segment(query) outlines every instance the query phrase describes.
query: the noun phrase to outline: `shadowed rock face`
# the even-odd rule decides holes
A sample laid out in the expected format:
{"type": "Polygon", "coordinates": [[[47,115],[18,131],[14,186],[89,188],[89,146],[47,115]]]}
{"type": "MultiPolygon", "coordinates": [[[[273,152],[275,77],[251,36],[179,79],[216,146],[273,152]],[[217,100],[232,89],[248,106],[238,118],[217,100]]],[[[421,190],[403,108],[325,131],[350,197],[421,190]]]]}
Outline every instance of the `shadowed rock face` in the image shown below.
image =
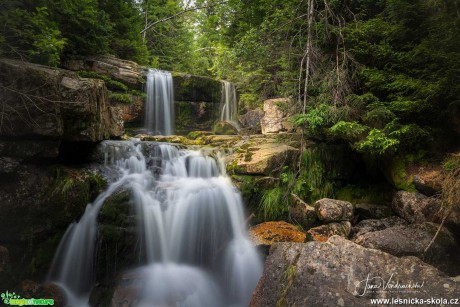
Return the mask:
{"type": "Polygon", "coordinates": [[[460,284],[448,278],[435,268],[426,264],[414,257],[407,257],[399,258],[377,250],[362,247],[342,238],[335,236],[325,243],[311,242],[305,244],[299,243],[278,243],[272,246],[270,255],[267,259],[264,272],[254,293],[250,306],[254,307],[263,306],[368,306],[371,298],[390,298],[394,297],[405,298],[429,298],[434,297],[455,298],[460,290],[460,284]],[[394,293],[397,289],[375,292],[368,290],[364,291],[365,281],[369,277],[369,284],[378,284],[377,278],[382,278],[390,284],[418,284],[419,288],[413,290],[418,292],[402,292],[394,293]]]}
{"type": "Polygon", "coordinates": [[[0,94],[6,113],[0,127],[0,136],[10,137],[44,138],[63,139],[70,141],[98,141],[109,138],[112,132],[111,125],[118,124],[112,118],[107,91],[104,82],[100,80],[79,78],[75,73],[61,69],[57,69],[35,64],[6,59],[0,59],[0,94]]]}

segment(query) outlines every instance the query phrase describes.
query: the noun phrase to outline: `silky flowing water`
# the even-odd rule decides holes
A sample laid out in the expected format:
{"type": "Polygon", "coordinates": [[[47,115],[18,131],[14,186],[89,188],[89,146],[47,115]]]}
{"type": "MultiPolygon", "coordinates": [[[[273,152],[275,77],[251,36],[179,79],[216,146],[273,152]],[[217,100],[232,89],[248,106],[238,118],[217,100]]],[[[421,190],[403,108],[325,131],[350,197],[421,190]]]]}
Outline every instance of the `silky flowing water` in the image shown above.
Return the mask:
{"type": "Polygon", "coordinates": [[[248,241],[241,196],[226,175],[222,160],[199,151],[185,150],[169,144],[154,144],[146,142],[128,141],[122,142],[108,141],[103,143],[106,165],[118,169],[119,178],[89,206],[79,221],[70,225],[57,250],[50,273],[49,278],[61,287],[65,294],[68,306],[77,307],[89,306],[89,295],[94,284],[96,245],[98,233],[97,216],[106,199],[121,189],[129,189],[138,219],[138,234],[146,254],[146,263],[134,271],[141,280],[136,306],[194,306],[199,307],[248,306],[252,292],[262,272],[261,261],[255,249],[248,241]]]}
{"type": "Polygon", "coordinates": [[[165,135],[170,135],[174,134],[174,93],[172,76],[170,72],[153,69],[149,69],[147,76],[145,112],[145,127],[148,134],[165,135]]]}
{"type": "Polygon", "coordinates": [[[221,101],[222,107],[221,112],[221,116],[220,120],[228,122],[232,124],[235,128],[239,129],[239,125],[237,121],[237,115],[238,101],[236,89],[235,84],[228,81],[222,80],[222,96],[221,101]]]}

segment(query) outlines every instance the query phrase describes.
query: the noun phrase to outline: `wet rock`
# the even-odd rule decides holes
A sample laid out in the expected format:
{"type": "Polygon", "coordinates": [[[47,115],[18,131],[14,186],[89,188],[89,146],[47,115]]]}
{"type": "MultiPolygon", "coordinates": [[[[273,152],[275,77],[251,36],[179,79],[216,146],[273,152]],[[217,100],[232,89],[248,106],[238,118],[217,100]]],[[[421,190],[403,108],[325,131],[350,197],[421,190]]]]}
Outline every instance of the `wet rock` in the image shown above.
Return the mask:
{"type": "Polygon", "coordinates": [[[278,243],[271,247],[270,255],[267,259],[264,272],[254,292],[251,302],[250,307],[281,306],[368,306],[371,298],[421,298],[428,299],[434,297],[455,298],[460,290],[460,284],[448,278],[435,268],[414,257],[396,257],[378,250],[365,248],[335,235],[325,243],[316,242],[300,243],[278,243]],[[383,280],[392,285],[401,284],[419,284],[417,289],[384,289],[380,288],[364,290],[363,286],[369,277],[371,285],[379,286],[372,281],[383,280]]]}
{"type": "Polygon", "coordinates": [[[21,289],[20,294],[22,298],[49,299],[53,299],[54,303],[53,306],[64,307],[64,301],[61,292],[60,288],[54,284],[48,283],[41,284],[31,280],[25,280],[21,282],[21,289]]]}
{"type": "Polygon", "coordinates": [[[272,99],[264,101],[264,117],[260,120],[261,126],[261,130],[263,134],[275,133],[284,132],[291,132],[294,130],[293,125],[289,120],[289,116],[290,114],[286,111],[289,109],[290,99],[288,98],[280,98],[276,99],[272,99]]]}
{"type": "Polygon", "coordinates": [[[352,204],[346,201],[325,198],[317,201],[314,206],[319,219],[324,222],[329,223],[327,222],[350,221],[353,217],[354,209],[352,204]]]}
{"type": "Polygon", "coordinates": [[[332,236],[336,235],[347,238],[350,234],[352,227],[350,221],[345,221],[338,223],[331,223],[312,228],[307,231],[307,236],[309,241],[314,241],[325,242],[332,236]]]}
{"type": "Polygon", "coordinates": [[[253,242],[257,245],[271,245],[277,242],[305,242],[306,234],[298,230],[294,225],[285,222],[279,221],[281,222],[266,222],[250,228],[249,233],[253,242]]]}
{"type": "Polygon", "coordinates": [[[383,230],[370,232],[360,235],[356,238],[355,243],[359,244],[365,247],[378,249],[398,257],[405,256],[415,256],[432,265],[450,276],[455,276],[460,274],[460,263],[457,258],[460,253],[460,247],[455,238],[447,228],[443,227],[429,249],[425,253],[425,250],[430,244],[437,231],[439,225],[432,223],[425,223],[421,224],[414,224],[387,228],[383,230]]]}
{"type": "Polygon", "coordinates": [[[137,273],[129,272],[122,275],[118,282],[113,295],[110,306],[113,307],[132,307],[136,306],[140,292],[141,286],[143,282],[142,278],[137,273]]]}
{"type": "Polygon", "coordinates": [[[435,198],[431,198],[419,193],[408,192],[404,191],[398,191],[393,198],[392,205],[393,210],[401,217],[411,223],[421,223],[426,221],[430,221],[434,222],[441,221],[446,211],[442,207],[440,199],[435,198]]]}
{"type": "Polygon", "coordinates": [[[355,205],[355,215],[358,215],[360,218],[365,219],[381,219],[389,217],[393,215],[394,215],[394,213],[390,206],[383,205],[367,204],[359,204],[355,205]]]}
{"type": "Polygon", "coordinates": [[[264,116],[264,112],[261,109],[257,108],[258,109],[250,110],[244,114],[239,116],[239,120],[241,124],[243,129],[247,129],[248,133],[255,134],[261,133],[261,120],[264,116]]]}
{"type": "Polygon", "coordinates": [[[403,226],[408,225],[407,221],[401,218],[396,216],[386,218],[382,219],[370,219],[364,220],[355,225],[352,229],[351,236],[354,239],[358,237],[367,233],[377,231],[396,226],[403,226]]]}

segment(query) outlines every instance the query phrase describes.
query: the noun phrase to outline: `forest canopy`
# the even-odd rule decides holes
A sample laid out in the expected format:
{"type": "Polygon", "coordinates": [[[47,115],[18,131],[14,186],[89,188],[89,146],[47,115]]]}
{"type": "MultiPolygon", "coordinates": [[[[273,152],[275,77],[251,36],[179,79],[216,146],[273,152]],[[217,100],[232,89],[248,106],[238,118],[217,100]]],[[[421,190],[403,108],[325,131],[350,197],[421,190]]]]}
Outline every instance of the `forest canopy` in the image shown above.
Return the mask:
{"type": "Polygon", "coordinates": [[[460,22],[459,1],[445,0],[250,0],[183,0],[147,0],[141,1],[119,0],[13,0],[0,3],[0,18],[2,22],[0,33],[0,55],[58,67],[68,58],[96,54],[109,54],[153,67],[227,79],[236,83],[240,93],[241,112],[260,106],[264,99],[276,97],[292,97],[293,122],[313,137],[335,139],[348,142],[358,152],[375,156],[402,151],[414,151],[425,147],[448,130],[446,118],[460,109],[460,22]]]}

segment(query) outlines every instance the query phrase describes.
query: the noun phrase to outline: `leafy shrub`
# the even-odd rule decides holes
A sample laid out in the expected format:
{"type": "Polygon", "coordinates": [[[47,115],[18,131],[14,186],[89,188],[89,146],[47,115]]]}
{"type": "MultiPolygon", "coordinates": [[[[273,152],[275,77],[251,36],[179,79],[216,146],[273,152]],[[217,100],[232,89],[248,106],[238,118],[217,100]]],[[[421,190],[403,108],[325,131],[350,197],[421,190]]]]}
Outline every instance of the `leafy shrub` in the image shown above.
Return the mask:
{"type": "Polygon", "coordinates": [[[133,102],[131,94],[125,93],[118,93],[110,92],[109,95],[109,99],[115,102],[121,103],[124,104],[130,104],[133,102]]]}
{"type": "Polygon", "coordinates": [[[349,141],[355,141],[361,138],[369,129],[369,127],[360,124],[356,122],[350,122],[340,121],[337,123],[327,131],[333,135],[342,138],[349,141]]]}
{"type": "Polygon", "coordinates": [[[387,137],[385,133],[380,130],[373,128],[369,133],[366,139],[355,144],[355,147],[359,153],[360,152],[364,154],[376,155],[376,156],[395,151],[400,142],[396,139],[387,137]]]}

